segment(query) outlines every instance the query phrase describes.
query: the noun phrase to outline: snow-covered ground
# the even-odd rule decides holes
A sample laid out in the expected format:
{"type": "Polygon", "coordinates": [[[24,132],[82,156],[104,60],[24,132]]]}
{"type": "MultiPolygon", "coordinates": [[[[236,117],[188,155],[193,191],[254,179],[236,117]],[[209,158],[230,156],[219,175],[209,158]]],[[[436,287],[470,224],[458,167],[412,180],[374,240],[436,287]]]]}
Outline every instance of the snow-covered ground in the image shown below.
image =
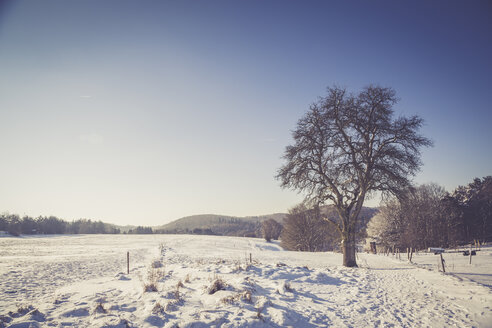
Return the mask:
{"type": "MultiPolygon", "coordinates": [[[[419,255],[413,258],[420,265],[412,265],[389,256],[358,254],[360,269],[340,267],[341,255],[334,253],[307,253],[282,251],[279,245],[252,238],[180,235],[87,235],[83,236],[68,236],[0,238],[0,327],[202,327],[327,327],[492,327],[492,288],[466,279],[438,272],[434,255],[419,255]],[[126,274],[126,251],[130,252],[130,274],[126,274]],[[425,266],[424,256],[428,256],[429,265],[425,266]]],[[[483,251],[473,259],[483,276],[491,276],[492,272],[482,272],[492,260],[492,252],[483,251]]]]}
{"type": "MultiPolygon", "coordinates": [[[[452,274],[462,278],[471,280],[490,287],[492,288],[492,246],[486,246],[476,251],[476,256],[472,256],[471,265],[470,262],[470,256],[463,256],[463,251],[470,249],[468,248],[463,248],[447,250],[442,255],[445,262],[445,269],[446,273],[452,274]]],[[[437,271],[442,271],[442,266],[440,256],[432,253],[426,253],[420,252],[412,255],[412,262],[421,267],[437,271]]],[[[407,261],[407,254],[400,254],[400,259],[407,261]]]]}

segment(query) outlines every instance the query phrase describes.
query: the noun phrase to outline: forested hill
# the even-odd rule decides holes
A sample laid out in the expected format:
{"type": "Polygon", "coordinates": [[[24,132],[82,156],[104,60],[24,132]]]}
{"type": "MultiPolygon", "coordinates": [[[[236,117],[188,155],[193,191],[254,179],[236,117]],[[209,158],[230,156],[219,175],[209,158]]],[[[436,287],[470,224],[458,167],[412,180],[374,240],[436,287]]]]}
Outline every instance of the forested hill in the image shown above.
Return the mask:
{"type": "Polygon", "coordinates": [[[287,214],[283,213],[275,213],[277,214],[249,217],[239,217],[211,214],[197,215],[180,218],[165,225],[159,226],[154,228],[154,231],[166,233],[183,233],[206,234],[237,236],[261,236],[261,222],[268,219],[273,218],[281,223],[287,214]]]}
{"type": "MultiPolygon", "coordinates": [[[[261,222],[270,219],[274,219],[282,224],[288,213],[277,213],[273,214],[251,217],[237,217],[213,214],[197,215],[180,218],[165,225],[154,227],[154,232],[169,233],[183,233],[202,234],[219,235],[240,236],[261,237],[261,222]]],[[[369,220],[377,211],[375,208],[363,207],[359,218],[358,231],[365,229],[369,220]]],[[[321,210],[323,214],[336,220],[337,214],[333,206],[323,206],[321,210]]]]}

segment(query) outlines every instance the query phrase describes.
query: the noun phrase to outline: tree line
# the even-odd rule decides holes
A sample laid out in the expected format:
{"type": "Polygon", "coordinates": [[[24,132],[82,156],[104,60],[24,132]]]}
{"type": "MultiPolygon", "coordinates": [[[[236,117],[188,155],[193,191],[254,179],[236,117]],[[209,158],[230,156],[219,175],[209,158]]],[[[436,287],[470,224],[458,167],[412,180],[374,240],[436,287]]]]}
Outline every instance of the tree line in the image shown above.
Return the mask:
{"type": "Polygon", "coordinates": [[[429,247],[451,247],[473,243],[477,241],[483,242],[492,240],[492,175],[482,178],[476,178],[466,186],[460,186],[451,193],[446,192],[443,187],[436,184],[425,184],[407,190],[398,196],[387,200],[380,208],[379,213],[372,218],[367,227],[367,233],[371,240],[383,247],[390,248],[410,248],[425,249],[429,247]]]}
{"type": "Polygon", "coordinates": [[[24,235],[47,234],[118,234],[122,233],[129,234],[186,234],[209,235],[225,235],[234,236],[257,237],[261,236],[261,224],[258,222],[243,222],[237,219],[232,220],[207,228],[179,229],[168,230],[160,229],[154,229],[148,226],[137,226],[124,231],[114,225],[98,221],[87,219],[81,219],[70,222],[64,220],[53,216],[46,217],[42,216],[35,218],[28,216],[21,217],[16,214],[4,213],[0,215],[0,231],[5,231],[14,236],[24,235]]]}
{"type": "Polygon", "coordinates": [[[31,235],[38,234],[118,234],[121,232],[119,228],[117,228],[110,224],[105,223],[101,221],[95,221],[88,219],[81,219],[70,222],[60,219],[54,216],[41,216],[34,218],[27,216],[20,217],[18,214],[9,214],[5,213],[0,215],[0,231],[5,231],[12,235],[17,236],[21,234],[31,235]]]}

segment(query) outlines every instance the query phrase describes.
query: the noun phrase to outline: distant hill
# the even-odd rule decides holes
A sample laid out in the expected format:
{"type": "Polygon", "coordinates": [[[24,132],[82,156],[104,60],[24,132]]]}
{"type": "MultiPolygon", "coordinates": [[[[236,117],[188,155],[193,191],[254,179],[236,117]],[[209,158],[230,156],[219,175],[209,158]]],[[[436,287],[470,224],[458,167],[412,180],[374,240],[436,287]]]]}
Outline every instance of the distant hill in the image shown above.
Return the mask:
{"type": "Polygon", "coordinates": [[[276,213],[270,215],[246,217],[239,217],[223,215],[207,214],[184,217],[164,225],[153,228],[155,232],[176,233],[214,234],[218,235],[239,236],[261,236],[261,222],[271,218],[281,222],[287,214],[283,213],[276,213]]]}
{"type": "MultiPolygon", "coordinates": [[[[154,232],[171,233],[186,233],[216,235],[239,236],[261,237],[261,222],[268,219],[274,219],[279,222],[282,223],[288,213],[275,213],[267,215],[244,217],[240,217],[212,214],[206,214],[189,216],[181,218],[161,226],[153,227],[154,232]]],[[[363,207],[360,217],[359,224],[359,231],[365,229],[368,221],[378,210],[374,208],[363,207]]],[[[329,217],[337,218],[337,214],[333,206],[328,205],[321,208],[322,212],[329,217]]]]}

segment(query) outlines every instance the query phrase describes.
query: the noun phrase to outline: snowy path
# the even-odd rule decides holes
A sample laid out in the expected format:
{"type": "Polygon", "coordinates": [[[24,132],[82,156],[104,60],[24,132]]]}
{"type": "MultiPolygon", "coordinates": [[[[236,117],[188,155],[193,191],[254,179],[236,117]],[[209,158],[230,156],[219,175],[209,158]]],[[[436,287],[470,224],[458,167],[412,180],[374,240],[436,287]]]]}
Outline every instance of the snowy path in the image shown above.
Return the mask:
{"type": "MultiPolygon", "coordinates": [[[[83,236],[63,241],[64,250],[56,251],[57,241],[38,248],[43,255],[29,259],[27,254],[17,258],[8,252],[7,241],[1,239],[0,275],[2,279],[1,300],[12,296],[5,291],[17,289],[23,280],[28,292],[20,295],[30,295],[21,302],[0,301],[0,314],[5,327],[79,326],[102,327],[357,327],[492,327],[492,293],[490,288],[382,256],[359,254],[360,269],[340,267],[341,255],[332,253],[306,253],[281,251],[277,244],[251,238],[173,235],[168,236],[83,236]],[[124,261],[111,259],[125,253],[129,248],[133,257],[132,272],[128,275],[123,273],[124,261]],[[157,292],[144,292],[143,284],[149,284],[152,274],[156,278],[157,292]],[[39,273],[36,281],[36,261],[43,261],[45,272],[39,273]],[[207,291],[216,284],[218,279],[223,283],[222,288],[211,294],[207,291]],[[150,262],[162,263],[162,267],[151,268],[150,262]],[[248,263],[250,252],[254,263],[248,263]],[[16,266],[17,274],[10,273],[16,266]]],[[[46,243],[51,238],[29,240],[33,245],[39,242],[46,243]]]]}

